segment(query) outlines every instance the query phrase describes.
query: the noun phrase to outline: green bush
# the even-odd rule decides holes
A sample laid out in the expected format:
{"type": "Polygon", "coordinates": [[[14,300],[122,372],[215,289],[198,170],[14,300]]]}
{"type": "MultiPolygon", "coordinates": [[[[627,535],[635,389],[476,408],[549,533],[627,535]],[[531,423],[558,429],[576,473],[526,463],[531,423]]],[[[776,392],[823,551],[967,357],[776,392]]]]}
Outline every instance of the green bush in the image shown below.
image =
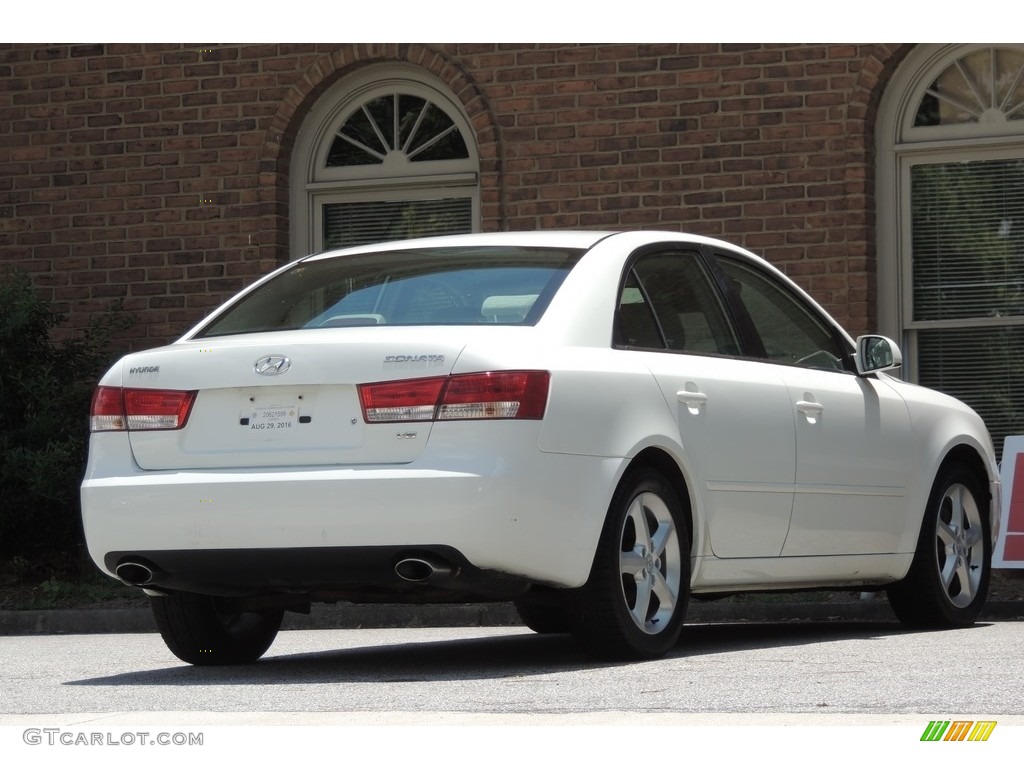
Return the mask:
{"type": "Polygon", "coordinates": [[[134,323],[118,302],[92,320],[88,328],[60,343],[52,341],[51,332],[67,319],[39,297],[25,273],[13,271],[0,278],[0,501],[0,558],[22,557],[33,563],[50,563],[49,569],[63,557],[73,560],[82,548],[79,490],[88,444],[88,412],[95,380],[113,361],[109,349],[113,333],[134,323]]]}

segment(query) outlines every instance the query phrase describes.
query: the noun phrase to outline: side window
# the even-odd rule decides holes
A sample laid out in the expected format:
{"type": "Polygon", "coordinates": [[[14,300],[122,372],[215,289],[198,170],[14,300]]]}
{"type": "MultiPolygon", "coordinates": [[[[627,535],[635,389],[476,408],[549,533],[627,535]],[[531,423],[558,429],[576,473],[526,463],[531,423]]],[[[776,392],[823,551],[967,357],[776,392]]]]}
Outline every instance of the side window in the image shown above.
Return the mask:
{"type": "Polygon", "coordinates": [[[767,359],[774,362],[828,370],[845,370],[843,349],[829,325],[786,287],[752,266],[731,258],[719,256],[718,262],[745,308],[763,345],[767,359]]]}
{"type": "Polygon", "coordinates": [[[652,310],[647,296],[639,284],[635,273],[632,269],[628,275],[619,299],[616,317],[614,344],[617,346],[648,349],[664,349],[665,345],[652,310]]]}
{"type": "Polygon", "coordinates": [[[735,333],[728,320],[717,292],[697,252],[667,251],[643,255],[633,266],[624,285],[619,304],[618,325],[625,345],[702,354],[737,354],[739,349],[735,333]],[[630,342],[631,338],[644,343],[630,342]]]}

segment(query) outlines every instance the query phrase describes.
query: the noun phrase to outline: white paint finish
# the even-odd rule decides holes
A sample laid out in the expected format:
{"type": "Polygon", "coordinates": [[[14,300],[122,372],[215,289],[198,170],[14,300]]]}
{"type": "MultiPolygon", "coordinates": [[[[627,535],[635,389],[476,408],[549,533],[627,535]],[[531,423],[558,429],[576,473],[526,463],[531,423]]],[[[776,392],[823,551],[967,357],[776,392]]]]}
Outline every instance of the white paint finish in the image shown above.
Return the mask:
{"type": "Polygon", "coordinates": [[[711,549],[714,555],[722,558],[779,556],[790,522],[795,472],[795,442],[793,420],[788,410],[788,391],[772,366],[747,361],[672,353],[644,352],[620,352],[638,357],[651,369],[667,402],[671,403],[683,451],[692,466],[703,500],[711,549]]]}
{"type": "Polygon", "coordinates": [[[860,554],[898,551],[906,527],[907,483],[915,457],[909,417],[904,401],[884,382],[847,373],[778,366],[779,373],[788,386],[796,422],[797,475],[792,524],[783,552],[786,556],[860,554]],[[800,403],[815,403],[813,410],[800,403]]]}

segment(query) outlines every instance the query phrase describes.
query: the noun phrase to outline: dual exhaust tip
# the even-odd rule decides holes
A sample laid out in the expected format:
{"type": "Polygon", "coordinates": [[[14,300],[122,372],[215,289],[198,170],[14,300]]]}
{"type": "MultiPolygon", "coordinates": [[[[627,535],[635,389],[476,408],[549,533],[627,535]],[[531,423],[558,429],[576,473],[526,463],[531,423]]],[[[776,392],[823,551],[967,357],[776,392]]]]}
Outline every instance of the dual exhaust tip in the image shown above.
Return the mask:
{"type": "Polygon", "coordinates": [[[118,565],[115,570],[116,576],[125,584],[131,586],[145,586],[151,584],[154,578],[154,573],[152,568],[145,564],[134,561],[127,561],[118,565]]]}
{"type": "Polygon", "coordinates": [[[449,563],[427,557],[407,557],[398,561],[394,569],[396,574],[402,579],[408,582],[423,583],[441,578],[446,578],[458,575],[458,569],[449,563]]]}
{"type": "MultiPolygon", "coordinates": [[[[405,581],[413,583],[423,583],[440,578],[447,578],[457,575],[458,569],[450,563],[427,557],[407,557],[398,561],[394,568],[395,573],[405,581]]],[[[141,587],[153,584],[154,570],[145,563],[130,560],[120,563],[115,570],[116,575],[125,585],[141,587]]]]}

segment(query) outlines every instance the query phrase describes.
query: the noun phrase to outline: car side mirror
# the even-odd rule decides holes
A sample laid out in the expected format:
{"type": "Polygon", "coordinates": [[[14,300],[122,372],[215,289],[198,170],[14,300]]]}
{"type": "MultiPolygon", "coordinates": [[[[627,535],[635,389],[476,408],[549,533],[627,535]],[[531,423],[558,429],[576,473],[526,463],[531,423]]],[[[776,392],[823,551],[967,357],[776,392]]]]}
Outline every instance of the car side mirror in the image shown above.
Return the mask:
{"type": "Polygon", "coordinates": [[[864,335],[857,338],[855,360],[858,375],[865,375],[876,372],[895,369],[902,365],[902,354],[895,342],[886,337],[878,335],[864,335]]]}

